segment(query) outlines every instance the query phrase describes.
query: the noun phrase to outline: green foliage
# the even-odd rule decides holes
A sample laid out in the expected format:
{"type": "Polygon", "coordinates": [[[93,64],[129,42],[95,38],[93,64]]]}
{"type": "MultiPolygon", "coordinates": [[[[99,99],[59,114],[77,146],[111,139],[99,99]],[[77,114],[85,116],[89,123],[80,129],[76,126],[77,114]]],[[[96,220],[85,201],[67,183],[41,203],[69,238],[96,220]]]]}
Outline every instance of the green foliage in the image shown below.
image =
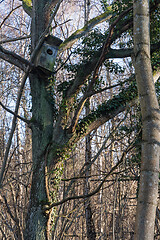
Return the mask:
{"type": "Polygon", "coordinates": [[[105,41],[106,36],[99,31],[101,30],[95,29],[86,36],[88,37],[84,37],[81,39],[81,43],[75,50],[72,54],[73,59],[77,59],[76,60],[74,64],[74,60],[72,60],[72,64],[67,64],[67,62],[64,66],[64,70],[65,69],[72,74],[70,78],[73,78],[74,74],[84,66],[84,64],[88,63],[97,53],[97,52],[103,45],[104,39],[105,41]]]}
{"type": "Polygon", "coordinates": [[[62,94],[62,97],[65,98],[66,96],[67,91],[72,84],[73,84],[73,80],[69,80],[71,81],[65,81],[57,86],[57,92],[62,94]]]}
{"type": "Polygon", "coordinates": [[[30,0],[22,0],[22,5],[25,12],[31,17],[32,15],[32,1],[30,0]]]}
{"type": "MultiPolygon", "coordinates": [[[[112,5],[113,16],[115,16],[111,19],[110,24],[119,16],[117,15],[119,15],[124,11],[133,6],[133,1],[131,0],[122,0],[118,1],[115,1],[112,5]]],[[[116,26],[116,29],[120,31],[123,25],[132,20],[132,11],[130,11],[127,15],[122,18],[116,26]]],[[[105,12],[105,10],[108,6],[107,0],[101,0],[102,7],[104,10],[105,12]]]]}
{"type": "MultiPolygon", "coordinates": [[[[151,40],[151,44],[156,44],[154,43],[160,42],[160,23],[159,25],[160,21],[160,7],[158,7],[151,15],[150,26],[151,40]]],[[[151,62],[152,64],[153,70],[156,71],[159,69],[160,63],[160,50],[158,49],[157,51],[152,54],[151,62]]]]}
{"type": "MultiPolygon", "coordinates": [[[[121,13],[123,12],[121,11],[123,11],[131,7],[132,7],[133,3],[133,0],[118,0],[120,1],[115,1],[112,5],[113,14],[115,12],[117,15],[121,13]]],[[[100,1],[102,6],[102,7],[105,12],[106,10],[107,9],[109,5],[107,0],[102,0],[100,1]]]]}
{"type": "Polygon", "coordinates": [[[100,0],[101,5],[104,12],[105,12],[109,5],[107,0],[100,0]]]}
{"type": "Polygon", "coordinates": [[[127,102],[129,102],[134,99],[137,95],[137,90],[136,83],[134,80],[129,86],[128,88],[124,89],[121,90],[119,94],[115,96],[111,99],[107,101],[106,101],[100,105],[98,107],[96,111],[93,111],[87,116],[81,120],[80,121],[78,127],[76,128],[77,134],[81,134],[85,133],[88,128],[88,126],[98,118],[104,117],[105,116],[119,107],[120,107],[127,104],[127,102]]]}
{"type": "Polygon", "coordinates": [[[120,1],[115,1],[112,7],[113,11],[114,11],[118,14],[122,13],[124,11],[129,8],[133,6],[133,0],[118,0],[120,1]]]}
{"type": "MultiPolygon", "coordinates": [[[[97,52],[103,45],[103,43],[106,37],[104,34],[103,35],[99,29],[95,29],[87,35],[87,37],[82,38],[82,41],[80,47],[77,47],[73,54],[76,56],[78,55],[79,57],[80,63],[84,62],[83,63],[83,64],[89,61],[97,52]]],[[[76,63],[75,67],[77,65],[76,63]]]]}
{"type": "MultiPolygon", "coordinates": [[[[95,29],[86,36],[88,37],[83,38],[81,43],[79,47],[75,48],[77,49],[72,53],[73,59],[76,59],[76,63],[73,62],[72,64],[66,64],[64,65],[64,69],[66,69],[70,75],[70,81],[66,82],[64,82],[58,86],[58,92],[62,92],[63,97],[65,97],[65,95],[68,89],[73,82],[73,79],[77,72],[78,72],[79,76],[81,72],[83,73],[84,66],[94,58],[99,58],[99,50],[102,49],[103,45],[104,42],[107,36],[108,35],[101,33],[100,29],[95,29]]],[[[114,63],[113,60],[106,60],[104,64],[109,71],[116,74],[120,73],[124,73],[124,68],[119,65],[118,63],[114,63]]],[[[103,77],[98,77],[94,86],[94,90],[98,90],[100,86],[103,81],[103,77]]],[[[87,84],[86,86],[85,83],[81,91],[86,91],[87,84]]],[[[90,80],[92,76],[88,78],[88,83],[90,80]]]]}
{"type": "Polygon", "coordinates": [[[117,74],[120,73],[122,73],[120,74],[124,73],[125,70],[124,67],[120,66],[118,63],[114,63],[114,61],[112,60],[106,60],[104,63],[104,64],[109,72],[117,74]]]}
{"type": "Polygon", "coordinates": [[[160,7],[159,7],[153,12],[152,12],[150,20],[150,26],[151,32],[150,30],[151,38],[151,43],[155,43],[160,41],[160,7]]]}
{"type": "MultiPolygon", "coordinates": [[[[52,172],[52,173],[54,177],[55,178],[51,180],[54,181],[54,188],[57,188],[58,190],[59,186],[62,176],[64,168],[63,167],[63,162],[62,162],[59,164],[58,165],[52,172]]],[[[52,194],[52,199],[55,200],[55,195],[54,198],[52,194]]]]}
{"type": "Polygon", "coordinates": [[[160,50],[155,51],[152,55],[151,62],[153,70],[153,72],[157,72],[160,68],[160,50]]]}
{"type": "Polygon", "coordinates": [[[160,105],[160,78],[159,78],[156,83],[155,85],[157,98],[158,98],[159,103],[160,105]]]}

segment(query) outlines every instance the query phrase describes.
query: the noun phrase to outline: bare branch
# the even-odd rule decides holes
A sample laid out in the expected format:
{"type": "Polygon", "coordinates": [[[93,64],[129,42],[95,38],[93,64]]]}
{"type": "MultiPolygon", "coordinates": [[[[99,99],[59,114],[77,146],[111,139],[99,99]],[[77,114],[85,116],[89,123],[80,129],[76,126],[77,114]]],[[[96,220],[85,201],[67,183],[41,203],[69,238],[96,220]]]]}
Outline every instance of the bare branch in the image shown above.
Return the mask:
{"type": "Polygon", "coordinates": [[[3,162],[0,175],[0,187],[2,186],[3,174],[4,176],[5,169],[7,162],[8,156],[12,141],[12,139],[16,126],[16,124],[18,112],[19,107],[22,94],[25,83],[29,73],[29,69],[31,68],[27,67],[27,69],[26,73],[25,73],[23,78],[22,81],[19,91],[16,104],[14,117],[13,117],[11,130],[7,144],[6,150],[5,153],[3,162]]]}
{"type": "Polygon", "coordinates": [[[0,230],[5,240],[7,240],[7,238],[5,234],[5,233],[1,227],[0,226],[0,230]]]}
{"type": "Polygon", "coordinates": [[[10,16],[13,12],[22,6],[23,5],[20,5],[16,7],[10,11],[10,12],[4,19],[0,25],[0,30],[1,28],[5,22],[10,16]]]}
{"type": "Polygon", "coordinates": [[[18,223],[18,219],[14,217],[12,213],[9,205],[5,196],[3,194],[3,196],[7,210],[8,213],[13,220],[16,224],[18,223]]]}
{"type": "Polygon", "coordinates": [[[108,53],[111,42],[112,36],[114,32],[114,29],[116,25],[120,20],[122,18],[133,8],[131,7],[120,14],[112,24],[109,29],[109,33],[104,43],[101,54],[98,61],[96,65],[93,73],[93,77],[86,91],[86,92],[80,102],[78,107],[76,111],[76,113],[73,119],[72,127],[72,132],[74,132],[79,118],[81,112],[86,101],[88,97],[87,95],[92,91],[92,88],[95,82],[98,77],[99,67],[100,69],[100,67],[104,61],[106,57],[106,53],[108,53]]]}
{"type": "Polygon", "coordinates": [[[15,112],[14,112],[5,106],[4,106],[2,102],[0,100],[0,104],[4,109],[18,118],[28,124],[30,123],[30,121],[20,116],[15,114],[15,112]]]}
{"type": "Polygon", "coordinates": [[[31,35],[25,35],[27,36],[22,36],[14,38],[5,39],[0,41],[0,44],[8,43],[21,40],[27,39],[31,37],[31,35]]]}
{"type": "Polygon", "coordinates": [[[63,51],[69,48],[79,39],[84,36],[95,26],[107,20],[111,19],[111,17],[113,17],[111,5],[106,12],[92,19],[85,25],[84,26],[83,28],[78,30],[75,32],[67,39],[60,45],[59,50],[59,51],[63,51]]]}
{"type": "Polygon", "coordinates": [[[89,86],[88,85],[88,90],[92,90],[91,89],[94,83],[98,76],[98,72],[100,67],[104,61],[106,57],[106,55],[109,51],[109,48],[112,42],[111,42],[114,31],[114,29],[116,25],[126,14],[132,10],[132,7],[128,9],[121,13],[112,24],[109,29],[109,33],[107,37],[105,42],[104,43],[101,54],[97,63],[94,70],[93,77],[93,78],[89,86]]]}
{"type": "Polygon", "coordinates": [[[16,66],[25,72],[27,71],[27,68],[28,66],[33,67],[34,65],[32,63],[25,59],[15,53],[11,51],[9,51],[5,49],[0,45],[0,58],[1,58],[6,61],[7,61],[12,64],[16,66]]]}
{"type": "Polygon", "coordinates": [[[93,111],[88,115],[79,121],[78,125],[76,127],[77,139],[79,139],[85,136],[102,125],[110,119],[111,119],[119,114],[136,103],[137,99],[137,90],[136,86],[131,85],[111,99],[106,102],[102,103],[102,105],[98,107],[98,109],[94,111],[93,111]]]}
{"type": "Polygon", "coordinates": [[[94,95],[102,92],[113,88],[125,83],[129,81],[127,80],[121,83],[116,84],[109,87],[106,87],[102,89],[100,89],[97,91],[86,92],[83,97],[79,103],[79,104],[75,112],[75,115],[74,116],[71,124],[72,132],[74,132],[79,119],[80,114],[85,103],[88,98],[94,95]]]}
{"type": "MultiPolygon", "coordinates": [[[[124,117],[118,124],[110,133],[109,136],[107,136],[103,143],[101,147],[93,158],[91,162],[90,163],[86,165],[85,163],[80,170],[78,176],[77,174],[77,178],[79,178],[83,177],[87,170],[88,171],[92,165],[97,159],[105,148],[106,148],[106,145],[108,141],[113,135],[118,128],[119,128],[122,123],[126,119],[128,112],[128,110],[124,117]]],[[[65,194],[69,194],[68,193],[71,188],[73,184],[74,182],[75,184],[76,179],[74,179],[76,178],[72,179],[68,186],[66,191],[65,194]]],[[[107,147],[109,147],[110,143],[109,145],[107,147]]]]}
{"type": "Polygon", "coordinates": [[[121,158],[118,162],[105,176],[102,180],[101,182],[96,189],[88,194],[85,195],[73,196],[66,198],[58,202],[53,203],[49,206],[48,207],[44,207],[45,212],[46,211],[49,210],[54,207],[62,204],[68,201],[78,199],[83,199],[88,198],[94,195],[99,192],[99,191],[106,180],[117,168],[123,161],[127,154],[133,146],[132,147],[133,141],[129,146],[123,153],[121,158]]]}

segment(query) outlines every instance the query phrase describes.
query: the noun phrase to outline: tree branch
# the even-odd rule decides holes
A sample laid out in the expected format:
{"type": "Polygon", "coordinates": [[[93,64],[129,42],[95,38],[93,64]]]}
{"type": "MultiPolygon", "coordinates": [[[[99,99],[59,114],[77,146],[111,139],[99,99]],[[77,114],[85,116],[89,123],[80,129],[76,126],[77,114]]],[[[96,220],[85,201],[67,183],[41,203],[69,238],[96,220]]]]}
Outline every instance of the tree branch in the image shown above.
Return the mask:
{"type": "Polygon", "coordinates": [[[27,36],[20,36],[15,38],[11,38],[0,40],[0,44],[2,44],[12,42],[26,39],[32,37],[29,35],[25,35],[27,36]]]}
{"type": "Polygon", "coordinates": [[[120,14],[114,21],[111,25],[109,29],[109,33],[103,45],[103,46],[100,57],[99,58],[94,69],[93,73],[93,77],[87,88],[86,92],[80,102],[78,107],[76,111],[76,113],[73,119],[72,128],[72,132],[74,132],[79,117],[85,103],[87,99],[87,96],[92,89],[94,84],[98,77],[98,74],[100,66],[101,66],[105,59],[106,55],[106,53],[108,53],[110,45],[111,45],[111,41],[113,33],[114,33],[114,29],[116,25],[128,12],[132,10],[132,7],[131,7],[120,14]]]}
{"type": "Polygon", "coordinates": [[[29,66],[32,67],[34,66],[33,63],[32,63],[25,59],[15,53],[11,51],[9,51],[5,49],[0,45],[0,58],[1,58],[6,61],[16,66],[25,72],[27,71],[27,67],[29,66]]]}
{"type": "Polygon", "coordinates": [[[3,176],[5,171],[5,169],[7,162],[9,152],[11,145],[14,132],[15,131],[17,118],[18,112],[19,107],[22,94],[25,83],[29,73],[30,68],[29,67],[28,65],[27,69],[26,73],[25,73],[23,78],[22,81],[19,91],[17,98],[17,100],[14,113],[15,113],[13,117],[11,130],[7,144],[5,153],[0,174],[0,187],[2,187],[3,176]]]}
{"type": "Polygon", "coordinates": [[[0,226],[0,230],[5,240],[7,240],[7,238],[5,234],[5,233],[1,227],[0,226]]]}
{"type": "Polygon", "coordinates": [[[126,81],[119,83],[108,87],[102,88],[104,89],[100,89],[96,91],[94,91],[86,92],[83,97],[79,103],[74,115],[71,125],[72,131],[73,133],[75,129],[78,122],[79,117],[82,109],[85,103],[88,98],[99,93],[103,93],[102,92],[113,88],[121,85],[129,81],[127,79],[126,81]]]}
{"type": "MultiPolygon", "coordinates": [[[[94,164],[94,163],[100,155],[104,149],[105,147],[106,149],[106,144],[108,140],[112,137],[115,132],[120,126],[125,119],[126,119],[128,112],[129,111],[127,111],[124,117],[117,125],[109,134],[110,135],[106,137],[106,138],[102,144],[101,148],[98,151],[94,157],[93,155],[93,158],[90,163],[86,165],[85,163],[80,170],[78,175],[77,178],[83,177],[83,176],[86,172],[87,171],[91,168],[92,164],[94,164]]],[[[69,184],[66,190],[65,195],[68,194],[69,191],[74,183],[75,183],[76,179],[73,179],[69,184]]],[[[107,146],[108,148],[109,146],[109,145],[107,146]]]]}
{"type": "MultiPolygon", "coordinates": [[[[71,148],[81,139],[90,133],[94,130],[95,130],[106,122],[112,119],[120,113],[124,111],[129,107],[130,107],[136,103],[138,94],[137,93],[136,83],[132,82],[128,88],[122,90],[119,94],[115,96],[111,99],[103,103],[101,104],[103,105],[98,106],[97,110],[93,111],[85,117],[84,118],[79,120],[79,122],[76,127],[74,133],[72,130],[72,126],[66,128],[65,133],[65,139],[61,147],[61,151],[59,151],[60,147],[60,142],[57,146],[56,140],[55,139],[49,148],[49,156],[48,158],[50,159],[49,164],[49,170],[52,170],[52,166],[53,164],[52,160],[54,156],[54,164],[60,160],[61,159],[63,159],[63,157],[66,151],[71,148]]],[[[132,80],[133,76],[130,80],[132,80]]]]}
{"type": "Polygon", "coordinates": [[[76,128],[76,132],[77,136],[78,139],[83,137],[90,133],[91,131],[96,129],[107,121],[119,114],[119,113],[124,111],[127,107],[134,104],[138,95],[137,92],[136,82],[132,82],[128,88],[122,90],[119,94],[115,96],[111,99],[103,103],[99,106],[97,110],[93,111],[88,115],[79,121],[79,123],[76,128]]]}
{"type": "Polygon", "coordinates": [[[93,27],[107,20],[111,19],[111,17],[113,17],[112,11],[112,7],[110,6],[109,6],[106,12],[94,18],[87,22],[89,23],[85,24],[83,28],[78,30],[75,32],[60,45],[59,50],[60,52],[65,50],[71,47],[72,47],[73,44],[79,39],[84,36],[91,30],[92,30],[93,27]]]}
{"type": "Polygon", "coordinates": [[[32,0],[19,0],[22,1],[22,6],[24,11],[31,17],[32,17],[32,0]]]}
{"type": "Polygon", "coordinates": [[[10,208],[6,198],[3,194],[2,198],[3,196],[7,210],[8,213],[13,221],[17,224],[18,224],[18,219],[15,217],[13,215],[10,208]]]}
{"type": "Polygon", "coordinates": [[[84,195],[74,196],[68,197],[58,202],[53,203],[49,206],[48,207],[44,206],[44,211],[47,211],[54,207],[62,204],[68,201],[78,199],[83,199],[88,198],[94,195],[99,192],[99,191],[106,180],[117,168],[123,161],[127,154],[133,146],[129,146],[123,153],[121,158],[118,162],[105,176],[102,180],[102,181],[95,190],[94,190],[88,194],[84,195]]]}
{"type": "Polygon", "coordinates": [[[13,12],[22,6],[23,5],[20,5],[11,10],[7,16],[5,17],[0,25],[0,30],[7,19],[8,19],[13,12]]]}
{"type": "Polygon", "coordinates": [[[0,100],[0,104],[4,109],[18,118],[28,124],[30,123],[30,121],[20,116],[15,114],[15,112],[14,112],[5,106],[4,106],[2,102],[0,100]]]}

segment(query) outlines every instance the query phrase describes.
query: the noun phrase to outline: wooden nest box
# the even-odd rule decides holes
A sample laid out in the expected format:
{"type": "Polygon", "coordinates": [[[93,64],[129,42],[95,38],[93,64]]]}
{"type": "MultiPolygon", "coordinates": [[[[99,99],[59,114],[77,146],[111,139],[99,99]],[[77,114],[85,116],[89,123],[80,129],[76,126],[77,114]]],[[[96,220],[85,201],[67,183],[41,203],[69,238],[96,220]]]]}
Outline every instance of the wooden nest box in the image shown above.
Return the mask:
{"type": "Polygon", "coordinates": [[[50,36],[46,37],[40,49],[36,59],[35,65],[41,69],[44,73],[48,74],[53,72],[57,54],[58,52],[58,48],[59,46],[62,42],[62,40],[56,37],[49,35],[50,36]]]}

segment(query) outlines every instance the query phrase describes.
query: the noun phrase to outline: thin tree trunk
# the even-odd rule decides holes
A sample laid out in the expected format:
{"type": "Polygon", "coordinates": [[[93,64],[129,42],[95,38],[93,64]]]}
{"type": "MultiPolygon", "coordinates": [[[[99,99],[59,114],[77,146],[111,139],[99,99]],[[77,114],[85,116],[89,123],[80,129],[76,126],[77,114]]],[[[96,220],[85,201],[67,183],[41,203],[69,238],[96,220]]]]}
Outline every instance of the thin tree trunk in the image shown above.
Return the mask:
{"type": "MultiPolygon", "coordinates": [[[[87,235],[87,239],[90,240],[95,240],[96,238],[95,225],[94,225],[91,203],[90,199],[86,199],[84,204],[85,210],[85,214],[87,235]]],[[[86,138],[85,162],[86,166],[87,165],[91,162],[91,140],[90,133],[86,138]]],[[[84,194],[87,195],[90,191],[90,187],[89,180],[88,176],[91,174],[91,170],[87,170],[86,173],[85,183],[84,190],[84,194]]]]}
{"type": "MultiPolygon", "coordinates": [[[[96,239],[95,224],[94,226],[93,215],[92,210],[91,201],[90,199],[86,199],[84,203],[85,213],[86,226],[87,234],[87,239],[90,240],[94,240],[96,239]]],[[[85,164],[88,165],[91,161],[91,138],[90,134],[86,136],[85,140],[86,140],[85,159],[85,164]]],[[[88,0],[84,0],[84,24],[86,24],[88,22],[89,18],[90,5],[90,1],[88,0]]],[[[88,170],[87,170],[85,175],[86,175],[84,187],[84,194],[87,195],[90,191],[89,175],[91,175],[91,169],[90,169],[88,170]]],[[[90,99],[88,99],[87,102],[86,109],[85,107],[86,114],[87,116],[90,112],[90,99]]]]}
{"type": "Polygon", "coordinates": [[[160,133],[159,134],[160,126],[160,121],[159,106],[156,95],[155,90],[153,79],[151,63],[150,58],[150,45],[149,22],[149,0],[134,1],[134,59],[135,70],[140,103],[141,107],[142,121],[142,144],[141,167],[140,184],[136,217],[135,236],[135,240],[150,240],[154,239],[154,229],[156,208],[157,204],[158,188],[159,164],[159,155],[160,133]]]}

